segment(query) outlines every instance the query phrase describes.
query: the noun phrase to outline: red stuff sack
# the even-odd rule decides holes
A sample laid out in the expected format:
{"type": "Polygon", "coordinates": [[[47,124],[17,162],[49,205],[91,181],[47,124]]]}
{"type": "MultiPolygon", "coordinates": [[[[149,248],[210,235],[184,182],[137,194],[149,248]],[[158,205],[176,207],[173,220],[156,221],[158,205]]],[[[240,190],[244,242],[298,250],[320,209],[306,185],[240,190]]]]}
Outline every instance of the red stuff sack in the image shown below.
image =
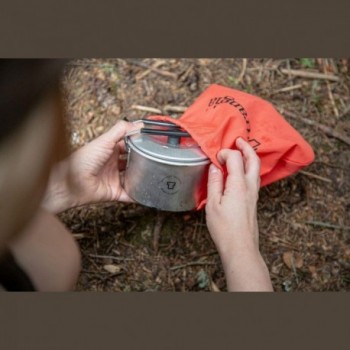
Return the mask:
{"type": "MultiPolygon", "coordinates": [[[[258,97],[233,89],[218,85],[212,85],[203,92],[178,120],[165,116],[152,116],[150,119],[170,121],[180,126],[187,131],[200,146],[204,152],[217,167],[225,171],[217,159],[217,154],[222,148],[236,149],[235,142],[237,138],[241,137],[248,141],[257,153],[261,161],[261,186],[267,185],[292,174],[311,163],[314,159],[314,153],[311,147],[303,138],[276,110],[270,103],[258,97]]],[[[203,187],[203,196],[201,204],[198,209],[202,208],[205,203],[206,191],[203,187]]]]}

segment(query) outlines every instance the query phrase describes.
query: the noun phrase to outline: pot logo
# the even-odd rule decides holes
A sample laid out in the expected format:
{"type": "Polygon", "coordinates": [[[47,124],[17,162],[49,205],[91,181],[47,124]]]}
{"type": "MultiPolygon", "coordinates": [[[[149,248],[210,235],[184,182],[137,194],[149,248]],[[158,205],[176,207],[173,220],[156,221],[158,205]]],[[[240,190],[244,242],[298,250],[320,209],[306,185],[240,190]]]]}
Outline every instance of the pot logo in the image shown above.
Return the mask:
{"type": "Polygon", "coordinates": [[[171,181],[167,181],[167,186],[168,190],[174,190],[176,183],[176,182],[171,181]]]}
{"type": "Polygon", "coordinates": [[[159,183],[161,191],[167,194],[168,194],[172,195],[177,193],[179,191],[181,183],[180,179],[174,176],[166,176],[159,183]]]}

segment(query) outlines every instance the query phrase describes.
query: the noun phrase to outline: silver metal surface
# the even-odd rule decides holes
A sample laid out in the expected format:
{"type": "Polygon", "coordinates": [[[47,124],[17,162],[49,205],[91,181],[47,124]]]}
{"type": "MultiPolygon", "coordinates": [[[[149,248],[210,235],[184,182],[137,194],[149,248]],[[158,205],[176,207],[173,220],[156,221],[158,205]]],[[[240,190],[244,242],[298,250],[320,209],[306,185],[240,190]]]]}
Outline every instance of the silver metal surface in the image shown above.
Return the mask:
{"type": "MultiPolygon", "coordinates": [[[[171,152],[159,154],[162,150],[158,153],[154,152],[145,153],[141,149],[136,147],[134,136],[128,136],[125,140],[129,155],[124,180],[124,188],[128,195],[137,202],[146,206],[168,211],[175,211],[175,212],[192,210],[199,205],[200,191],[205,185],[206,177],[210,161],[201,151],[197,153],[199,147],[192,148],[189,154],[183,149],[175,151],[176,156],[171,157],[171,152]],[[181,159],[181,152],[184,152],[184,157],[181,159]]],[[[140,139],[137,135],[136,140],[140,139]]]]}

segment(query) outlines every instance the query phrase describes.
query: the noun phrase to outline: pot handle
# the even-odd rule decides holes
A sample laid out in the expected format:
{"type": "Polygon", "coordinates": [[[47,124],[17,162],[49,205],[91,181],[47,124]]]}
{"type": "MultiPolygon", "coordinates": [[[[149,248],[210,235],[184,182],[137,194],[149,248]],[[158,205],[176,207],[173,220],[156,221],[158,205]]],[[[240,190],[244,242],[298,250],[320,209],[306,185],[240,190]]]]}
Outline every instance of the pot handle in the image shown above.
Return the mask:
{"type": "Polygon", "coordinates": [[[177,125],[170,122],[149,120],[150,119],[142,119],[132,122],[135,124],[142,123],[145,125],[153,126],[168,127],[168,129],[157,129],[150,127],[151,128],[144,127],[138,130],[132,131],[125,135],[125,140],[126,148],[129,150],[127,137],[138,133],[145,134],[164,136],[168,136],[168,144],[176,146],[180,143],[180,137],[192,137],[188,132],[184,131],[177,125]]]}
{"type": "MultiPolygon", "coordinates": [[[[130,150],[128,138],[133,135],[136,134],[140,133],[140,132],[139,128],[138,130],[134,130],[127,133],[124,137],[125,148],[127,152],[127,154],[126,169],[127,169],[129,165],[130,155],[130,150]]],[[[137,122],[139,122],[138,120],[137,122]]]]}
{"type": "MultiPolygon", "coordinates": [[[[129,132],[124,136],[124,140],[125,146],[127,151],[129,152],[130,148],[128,144],[128,138],[133,135],[138,134],[140,133],[140,129],[136,129],[138,130],[134,130],[129,132]]],[[[139,122],[140,122],[140,120],[136,121],[139,122]]]]}
{"type": "Polygon", "coordinates": [[[167,142],[170,145],[176,146],[179,145],[181,137],[190,137],[190,135],[188,132],[182,131],[178,129],[166,130],[159,130],[151,128],[142,128],[140,132],[143,134],[155,135],[164,136],[168,136],[167,142]]]}
{"type": "Polygon", "coordinates": [[[146,125],[162,126],[167,127],[178,129],[180,128],[179,126],[173,123],[165,121],[159,120],[158,120],[143,119],[137,122],[142,122],[146,125]]]}

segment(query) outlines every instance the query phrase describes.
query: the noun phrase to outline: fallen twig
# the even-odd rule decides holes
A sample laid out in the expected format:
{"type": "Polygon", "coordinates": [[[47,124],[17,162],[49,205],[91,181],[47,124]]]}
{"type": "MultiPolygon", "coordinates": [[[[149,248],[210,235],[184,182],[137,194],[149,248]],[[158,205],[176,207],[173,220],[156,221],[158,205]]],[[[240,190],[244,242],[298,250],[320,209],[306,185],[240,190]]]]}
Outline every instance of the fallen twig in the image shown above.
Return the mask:
{"type": "Polygon", "coordinates": [[[171,267],[170,270],[174,271],[175,270],[185,268],[190,266],[203,265],[217,265],[216,263],[210,262],[196,261],[198,262],[191,262],[184,264],[171,267]]]}
{"type": "Polygon", "coordinates": [[[89,256],[93,258],[104,259],[109,259],[119,261],[133,261],[136,259],[131,258],[117,257],[113,256],[103,255],[89,254],[89,256]]]}
{"type": "Polygon", "coordinates": [[[340,115],[339,118],[342,118],[346,116],[350,111],[350,105],[348,105],[343,111],[340,115]]]}
{"type": "Polygon", "coordinates": [[[339,117],[339,112],[337,107],[336,106],[334,98],[329,81],[327,81],[327,89],[329,98],[331,102],[334,113],[337,118],[339,117]]]}
{"type": "Polygon", "coordinates": [[[162,111],[159,109],[151,107],[138,105],[132,105],[131,108],[134,109],[146,112],[154,113],[158,114],[162,114],[162,111]]]}
{"type": "Polygon", "coordinates": [[[158,251],[159,245],[160,233],[164,223],[167,216],[167,214],[161,211],[158,211],[157,213],[155,225],[153,231],[153,239],[152,243],[154,251],[157,253],[158,251]]]}
{"type": "Polygon", "coordinates": [[[214,250],[204,253],[193,255],[188,256],[188,257],[193,259],[194,258],[201,258],[209,256],[216,255],[218,254],[218,251],[217,250],[214,250]]]}
{"type": "Polygon", "coordinates": [[[72,234],[74,238],[78,240],[81,239],[85,238],[85,234],[83,233],[74,233],[72,234]]]}
{"type": "Polygon", "coordinates": [[[302,170],[298,172],[302,173],[301,174],[317,179],[325,182],[331,183],[333,182],[329,179],[312,173],[302,170]]]}
{"type": "Polygon", "coordinates": [[[212,279],[211,282],[210,286],[212,291],[215,292],[221,292],[220,290],[216,284],[212,279]]]}
{"type": "Polygon", "coordinates": [[[174,106],[168,105],[164,107],[163,110],[167,112],[172,112],[181,113],[185,112],[188,108],[189,107],[181,106],[174,106]]]}
{"type": "Polygon", "coordinates": [[[305,85],[303,84],[298,84],[291,86],[282,88],[274,91],[270,94],[276,94],[282,92],[287,92],[298,89],[302,88],[305,85]]]}
{"type": "Polygon", "coordinates": [[[135,222],[127,229],[126,234],[127,235],[128,235],[137,227],[137,223],[135,222]]]}
{"type": "Polygon", "coordinates": [[[70,107],[73,107],[77,102],[81,101],[88,95],[93,92],[93,89],[89,89],[84,91],[83,92],[70,101],[69,102],[70,107]]]}
{"type": "Polygon", "coordinates": [[[245,58],[243,58],[242,66],[242,70],[237,80],[237,83],[241,83],[244,77],[246,71],[247,65],[247,59],[245,58]]]}
{"type": "Polygon", "coordinates": [[[111,274],[106,271],[102,270],[103,271],[92,271],[84,269],[82,269],[81,272],[91,275],[95,275],[96,276],[101,277],[101,275],[108,275],[108,277],[113,277],[121,274],[125,274],[125,271],[121,271],[115,274],[111,274]]]}
{"type": "Polygon", "coordinates": [[[320,73],[307,71],[300,70],[286,69],[282,68],[280,71],[284,74],[289,75],[306,78],[315,79],[322,79],[334,81],[339,81],[340,79],[338,76],[327,74],[320,73]]]}
{"type": "Polygon", "coordinates": [[[178,78],[178,75],[174,73],[167,71],[162,70],[155,68],[154,68],[143,62],[141,62],[133,60],[126,60],[127,63],[139,66],[143,68],[145,68],[154,72],[160,75],[171,78],[176,79],[178,78]]]}
{"type": "MultiPolygon", "coordinates": [[[[327,79],[327,86],[328,96],[331,102],[334,113],[336,117],[339,117],[339,112],[336,106],[334,98],[329,81],[327,79]]],[[[327,61],[328,60],[323,60],[323,70],[326,75],[327,72],[326,67],[327,61]]]]}
{"type": "Polygon", "coordinates": [[[337,139],[345,143],[350,146],[350,137],[347,136],[336,131],[329,127],[312,120],[302,117],[300,117],[293,113],[282,108],[280,110],[282,115],[283,114],[294,119],[302,121],[306,124],[317,127],[328,135],[337,139]]]}
{"type": "Polygon", "coordinates": [[[193,66],[195,65],[191,64],[184,73],[180,76],[179,80],[183,82],[185,82],[188,77],[193,69],[195,67],[193,66]]]}
{"type": "Polygon", "coordinates": [[[135,78],[136,80],[140,80],[144,78],[153,71],[165,63],[165,61],[163,60],[158,60],[148,69],[143,72],[139,73],[135,78]]]}
{"type": "Polygon", "coordinates": [[[324,228],[339,229],[343,230],[350,231],[350,227],[347,226],[337,225],[332,224],[318,221],[306,221],[305,223],[310,225],[324,227],[324,228]]]}

